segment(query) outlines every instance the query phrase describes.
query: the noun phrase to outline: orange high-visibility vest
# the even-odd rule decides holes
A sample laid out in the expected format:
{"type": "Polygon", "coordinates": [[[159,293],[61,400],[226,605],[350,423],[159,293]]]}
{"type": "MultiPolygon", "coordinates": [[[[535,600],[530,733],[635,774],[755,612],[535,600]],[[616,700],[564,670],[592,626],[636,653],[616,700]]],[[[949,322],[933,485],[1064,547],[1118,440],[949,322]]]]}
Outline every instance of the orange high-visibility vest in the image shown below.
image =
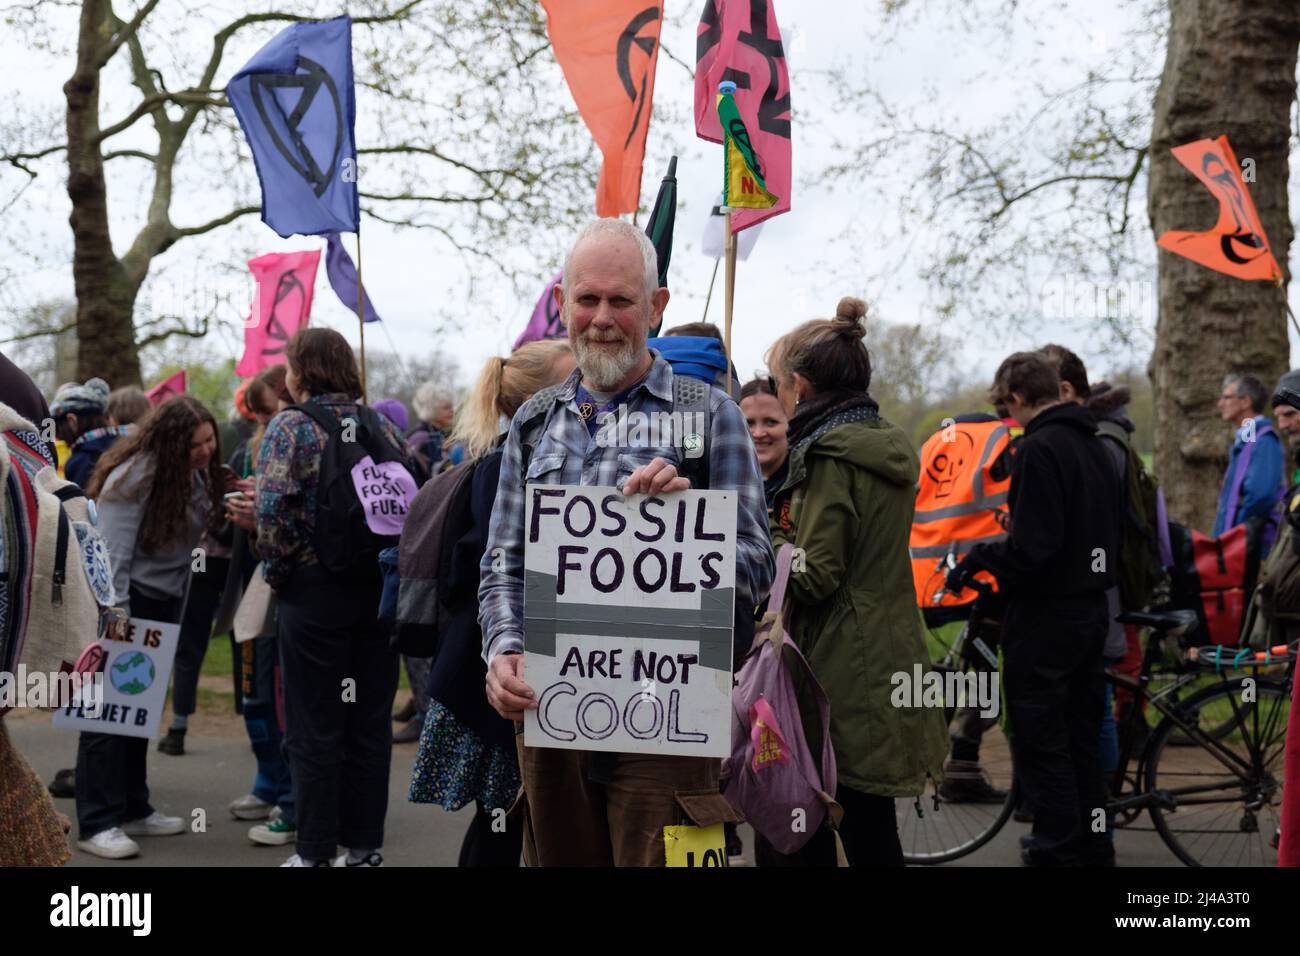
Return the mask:
{"type": "MultiPolygon", "coordinates": [[[[918,606],[924,608],[960,606],[971,603],[977,595],[968,588],[959,597],[942,591],[947,570],[943,563],[951,550],[959,561],[975,544],[1000,540],[1008,534],[998,516],[1005,520],[1010,477],[996,481],[989,472],[1012,438],[1008,425],[990,416],[986,421],[949,422],[926,441],[920,452],[921,470],[909,543],[918,606]]],[[[975,577],[996,587],[996,580],[987,572],[980,571],[975,577]]]]}

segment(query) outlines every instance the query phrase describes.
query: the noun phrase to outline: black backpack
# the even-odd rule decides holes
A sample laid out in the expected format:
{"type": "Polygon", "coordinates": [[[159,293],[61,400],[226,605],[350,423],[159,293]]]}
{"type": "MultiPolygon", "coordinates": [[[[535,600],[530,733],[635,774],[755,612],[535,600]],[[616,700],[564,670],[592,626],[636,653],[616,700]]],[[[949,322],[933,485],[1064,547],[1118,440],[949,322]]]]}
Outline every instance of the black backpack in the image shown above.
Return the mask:
{"type": "Polygon", "coordinates": [[[1120,444],[1126,455],[1125,473],[1121,492],[1124,511],[1121,527],[1122,536],[1116,578],[1120,593],[1121,610],[1140,611],[1147,607],[1164,575],[1159,553],[1158,520],[1158,485],[1147,470],[1123,427],[1117,423],[1103,420],[1098,425],[1096,434],[1120,444]]]}
{"type": "Polygon", "coordinates": [[[355,416],[340,417],[324,406],[313,402],[291,406],[309,417],[326,431],[328,438],[320,463],[313,545],[319,564],[329,572],[355,580],[377,582],[381,579],[379,551],[398,545],[399,535],[377,535],[369,527],[352,479],[352,471],[368,454],[375,463],[398,462],[410,473],[409,461],[401,450],[387,439],[379,414],[367,407],[358,405],[355,416]],[[345,425],[350,422],[353,426],[351,436],[345,432],[345,425]]]}

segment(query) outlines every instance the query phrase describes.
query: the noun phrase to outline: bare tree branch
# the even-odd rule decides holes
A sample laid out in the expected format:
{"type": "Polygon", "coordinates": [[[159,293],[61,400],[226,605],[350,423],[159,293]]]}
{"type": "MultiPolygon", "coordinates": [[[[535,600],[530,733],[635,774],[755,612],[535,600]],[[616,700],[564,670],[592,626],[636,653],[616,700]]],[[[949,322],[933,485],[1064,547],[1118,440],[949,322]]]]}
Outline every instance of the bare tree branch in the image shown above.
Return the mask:
{"type": "Polygon", "coordinates": [[[422,195],[405,193],[401,194],[384,194],[365,192],[359,192],[360,197],[373,200],[387,202],[422,202],[456,204],[473,204],[477,205],[492,201],[494,196],[486,196],[428,195],[422,195]]]}
{"type": "Polygon", "coordinates": [[[7,344],[35,339],[43,337],[60,335],[76,328],[75,316],[71,321],[57,328],[44,328],[21,333],[4,340],[2,344],[7,344]]]}
{"type": "Polygon", "coordinates": [[[260,206],[244,206],[236,209],[220,217],[216,218],[198,226],[178,228],[173,228],[171,235],[172,241],[185,237],[203,234],[230,223],[243,216],[262,211],[260,206]]]}
{"type": "Polygon", "coordinates": [[[136,36],[142,23],[158,4],[159,0],[146,0],[143,6],[139,8],[131,20],[123,24],[114,14],[113,18],[118,25],[117,30],[100,52],[97,61],[97,67],[102,68],[113,57],[124,42],[136,36]]]}
{"type": "Polygon", "coordinates": [[[1005,198],[1002,206],[991,213],[989,217],[990,221],[996,220],[1008,210],[1015,203],[1045,188],[1067,182],[1087,182],[1091,181],[1110,182],[1118,184],[1131,183],[1137,171],[1126,175],[1102,174],[1069,174],[1048,178],[1005,198]]]}
{"type": "Polygon", "coordinates": [[[180,324],[175,327],[151,334],[137,340],[137,348],[141,349],[173,337],[193,338],[198,339],[203,338],[208,334],[210,325],[210,318],[206,315],[202,317],[200,325],[195,328],[190,328],[180,324]]]}
{"type": "Polygon", "coordinates": [[[127,157],[132,157],[146,160],[152,162],[156,162],[158,156],[141,150],[129,149],[107,152],[103,157],[104,162],[113,159],[127,157]]]}
{"type": "Polygon", "coordinates": [[[202,88],[194,88],[173,92],[164,91],[145,96],[132,112],[118,122],[102,129],[97,136],[97,141],[101,142],[127,129],[144,116],[153,113],[160,113],[165,121],[164,126],[170,125],[172,121],[168,120],[162,106],[170,102],[196,110],[206,107],[226,107],[230,103],[223,97],[212,97],[215,91],[202,88]]]}
{"type": "Polygon", "coordinates": [[[695,71],[694,67],[678,57],[665,45],[660,42],[660,51],[672,61],[682,67],[693,79],[695,76],[695,71]]]}
{"type": "Polygon", "coordinates": [[[24,164],[27,162],[40,159],[66,149],[65,145],[61,144],[33,152],[0,155],[0,162],[4,162],[26,173],[31,177],[35,178],[37,173],[24,164]]]}

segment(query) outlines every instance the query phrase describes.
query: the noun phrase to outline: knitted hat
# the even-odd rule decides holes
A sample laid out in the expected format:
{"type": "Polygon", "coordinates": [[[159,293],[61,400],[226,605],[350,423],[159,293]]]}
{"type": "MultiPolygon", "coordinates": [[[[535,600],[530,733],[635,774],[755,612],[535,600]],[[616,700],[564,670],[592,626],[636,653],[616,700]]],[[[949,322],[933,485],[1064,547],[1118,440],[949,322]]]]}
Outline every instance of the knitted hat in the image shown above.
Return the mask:
{"type": "Polygon", "coordinates": [[[1272,400],[1273,407],[1284,404],[1300,409],[1300,369],[1287,372],[1280,379],[1274,393],[1272,400]]]}
{"type": "Polygon", "coordinates": [[[83,384],[73,382],[65,383],[58,388],[50,405],[51,416],[58,417],[69,413],[90,414],[104,414],[107,408],[111,387],[103,380],[96,377],[88,380],[83,384]]]}
{"type": "Polygon", "coordinates": [[[371,406],[374,410],[385,416],[401,433],[407,429],[409,419],[407,409],[399,400],[386,398],[373,402],[371,406]]]}

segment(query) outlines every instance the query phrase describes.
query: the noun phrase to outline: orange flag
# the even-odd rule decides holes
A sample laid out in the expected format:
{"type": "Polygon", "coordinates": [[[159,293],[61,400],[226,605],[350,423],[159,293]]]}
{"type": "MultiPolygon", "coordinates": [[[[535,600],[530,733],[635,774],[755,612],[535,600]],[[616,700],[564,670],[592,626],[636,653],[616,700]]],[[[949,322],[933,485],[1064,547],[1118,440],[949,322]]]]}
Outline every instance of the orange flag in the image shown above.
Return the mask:
{"type": "Polygon", "coordinates": [[[1206,232],[1169,231],[1158,238],[1158,246],[1215,270],[1244,280],[1275,280],[1281,277],[1281,271],[1273,255],[1252,199],[1242,178],[1239,164],[1225,135],[1215,140],[1199,140],[1170,150],[1176,159],[1194,174],[1218,198],[1220,205],[1219,218],[1214,228],[1206,232]]]}
{"type": "Polygon", "coordinates": [[[596,211],[602,218],[637,211],[646,140],[649,128],[663,8],[663,3],[644,0],[540,0],[548,16],[548,34],[575,101],[604,158],[597,190],[596,211]]]}

